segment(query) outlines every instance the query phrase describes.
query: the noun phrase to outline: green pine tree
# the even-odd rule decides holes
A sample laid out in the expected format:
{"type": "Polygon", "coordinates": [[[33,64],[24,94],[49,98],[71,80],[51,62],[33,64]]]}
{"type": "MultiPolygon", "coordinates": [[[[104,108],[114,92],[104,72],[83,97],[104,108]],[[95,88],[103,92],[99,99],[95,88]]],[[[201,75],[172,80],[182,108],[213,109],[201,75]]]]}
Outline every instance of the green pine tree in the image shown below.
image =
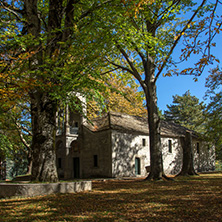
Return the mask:
{"type": "Polygon", "coordinates": [[[190,91],[186,91],[182,96],[177,95],[173,96],[173,102],[171,105],[167,105],[168,110],[164,111],[164,116],[167,121],[172,121],[185,127],[191,130],[193,130],[199,133],[204,133],[205,131],[205,117],[204,112],[205,106],[203,102],[199,102],[199,99],[196,97],[191,95],[190,91]]]}
{"type": "Polygon", "coordinates": [[[209,104],[207,105],[206,112],[207,123],[206,126],[207,129],[206,134],[210,141],[214,143],[216,147],[216,158],[218,159],[222,159],[222,73],[221,69],[218,67],[216,68],[211,70],[209,76],[206,81],[206,87],[208,87],[208,89],[206,93],[206,98],[209,98],[210,100],[209,104]]]}

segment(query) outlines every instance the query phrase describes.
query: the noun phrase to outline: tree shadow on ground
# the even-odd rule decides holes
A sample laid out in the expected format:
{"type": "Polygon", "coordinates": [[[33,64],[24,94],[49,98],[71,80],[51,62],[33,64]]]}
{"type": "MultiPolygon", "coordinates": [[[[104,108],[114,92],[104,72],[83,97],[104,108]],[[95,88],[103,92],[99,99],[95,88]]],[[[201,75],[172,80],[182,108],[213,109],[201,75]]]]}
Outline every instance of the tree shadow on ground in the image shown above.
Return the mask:
{"type": "Polygon", "coordinates": [[[12,200],[0,200],[0,210],[2,221],[220,221],[222,212],[222,176],[212,178],[208,177],[185,180],[150,182],[139,180],[113,180],[102,182],[93,182],[93,192],[88,192],[73,194],[59,194],[40,197],[12,200]]]}

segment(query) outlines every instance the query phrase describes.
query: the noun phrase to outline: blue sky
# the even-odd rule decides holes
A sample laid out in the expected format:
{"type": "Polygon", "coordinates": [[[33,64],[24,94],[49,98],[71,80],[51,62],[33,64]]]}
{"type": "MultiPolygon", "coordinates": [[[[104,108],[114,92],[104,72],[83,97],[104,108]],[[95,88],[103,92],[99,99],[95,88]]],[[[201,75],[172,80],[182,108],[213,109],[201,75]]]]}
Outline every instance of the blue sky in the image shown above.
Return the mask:
{"type": "MultiPolygon", "coordinates": [[[[164,77],[160,76],[160,77],[157,81],[157,88],[158,104],[159,108],[163,111],[167,109],[167,104],[172,104],[173,99],[172,96],[176,95],[176,94],[181,96],[182,95],[188,90],[190,90],[191,94],[191,95],[195,96],[201,101],[203,101],[203,98],[207,89],[205,86],[206,77],[209,75],[209,69],[217,66],[218,64],[216,61],[212,66],[206,67],[204,71],[200,77],[198,77],[198,81],[194,83],[193,77],[195,76],[180,76],[164,77]]],[[[215,41],[216,43],[216,47],[212,47],[212,54],[215,56],[222,62],[222,33],[221,33],[216,36],[214,43],[215,41]]],[[[174,54],[174,58],[179,57],[179,52],[180,50],[180,46],[174,54]]],[[[177,66],[182,69],[187,67],[182,63],[183,64],[177,66]]],[[[221,8],[220,6],[219,13],[220,11],[222,15],[222,6],[221,8]]],[[[192,60],[191,58],[188,62],[192,64],[192,60]]],[[[221,63],[219,65],[221,68],[221,63]]]]}

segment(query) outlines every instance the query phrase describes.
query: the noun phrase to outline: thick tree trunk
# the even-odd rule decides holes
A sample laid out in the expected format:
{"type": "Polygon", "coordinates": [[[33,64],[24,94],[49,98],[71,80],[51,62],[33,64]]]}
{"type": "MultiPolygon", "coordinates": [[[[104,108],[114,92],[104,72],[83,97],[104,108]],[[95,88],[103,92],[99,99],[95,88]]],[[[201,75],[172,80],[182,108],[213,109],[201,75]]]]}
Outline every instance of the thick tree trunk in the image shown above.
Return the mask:
{"type": "MultiPolygon", "coordinates": [[[[51,98],[47,92],[47,83],[55,83],[57,79],[41,76],[37,72],[44,73],[42,66],[46,58],[54,58],[56,52],[60,52],[61,45],[57,42],[63,41],[67,43],[72,33],[73,25],[75,0],[68,1],[66,7],[63,0],[49,0],[49,7],[47,29],[47,46],[45,51],[39,50],[29,59],[30,65],[29,69],[33,71],[30,76],[38,80],[44,84],[46,83],[44,93],[38,86],[30,92],[31,104],[32,128],[33,133],[32,146],[32,155],[33,159],[32,172],[32,180],[43,181],[49,181],[54,182],[58,180],[56,165],[56,159],[54,143],[55,139],[56,125],[56,105],[55,101],[51,98]],[[62,25],[64,25],[65,28],[62,34],[62,25]]],[[[24,0],[24,11],[27,22],[25,23],[24,30],[27,29],[27,33],[32,35],[37,41],[42,29],[41,22],[38,10],[38,0],[24,0]]],[[[37,47],[34,45],[29,48],[30,51],[36,51],[37,47]]],[[[70,45],[71,43],[65,46],[63,50],[64,52],[70,45]]],[[[63,67],[63,64],[57,63],[57,66],[63,67]]],[[[43,48],[40,44],[38,48],[43,48]]],[[[51,69],[49,65],[47,69],[51,69]]],[[[52,74],[56,76],[56,73],[52,74]]]]}
{"type": "Polygon", "coordinates": [[[147,178],[145,179],[152,180],[159,180],[165,177],[163,171],[162,150],[161,146],[160,127],[160,118],[158,114],[156,88],[155,84],[152,85],[150,84],[149,90],[146,91],[146,99],[148,114],[149,135],[150,143],[150,172],[147,178]]]}
{"type": "Polygon", "coordinates": [[[31,104],[32,126],[33,133],[32,148],[33,161],[32,170],[32,180],[37,181],[43,181],[54,182],[58,181],[58,177],[57,173],[56,164],[55,142],[56,122],[56,103],[52,100],[48,94],[40,92],[36,92],[31,95],[31,104]]]}
{"type": "MultiPolygon", "coordinates": [[[[54,182],[58,180],[56,165],[56,157],[54,144],[55,140],[56,125],[55,117],[56,119],[56,104],[45,90],[44,93],[38,86],[30,92],[31,104],[32,132],[33,132],[32,145],[32,156],[33,160],[32,167],[32,180],[54,182]]],[[[47,50],[44,52],[50,57],[59,47],[57,42],[61,40],[62,34],[58,32],[56,35],[53,31],[61,28],[62,14],[62,0],[49,0],[49,10],[47,32],[48,30],[48,39],[47,50]]],[[[27,20],[25,27],[27,28],[27,33],[32,35],[36,40],[39,37],[42,27],[37,5],[39,1],[35,0],[24,0],[24,10],[27,20]]],[[[30,70],[35,71],[40,71],[42,65],[44,60],[42,50],[40,50],[30,58],[30,70]]],[[[55,81],[46,78],[33,72],[30,76],[41,81],[42,84],[55,81]]],[[[37,47],[34,45],[29,48],[30,51],[35,51],[37,47]]]]}
{"type": "Polygon", "coordinates": [[[192,140],[191,132],[187,131],[185,137],[186,138],[181,137],[181,144],[183,151],[183,162],[181,172],[176,176],[184,176],[193,175],[197,175],[197,174],[194,169],[193,161],[193,157],[192,140]]]}

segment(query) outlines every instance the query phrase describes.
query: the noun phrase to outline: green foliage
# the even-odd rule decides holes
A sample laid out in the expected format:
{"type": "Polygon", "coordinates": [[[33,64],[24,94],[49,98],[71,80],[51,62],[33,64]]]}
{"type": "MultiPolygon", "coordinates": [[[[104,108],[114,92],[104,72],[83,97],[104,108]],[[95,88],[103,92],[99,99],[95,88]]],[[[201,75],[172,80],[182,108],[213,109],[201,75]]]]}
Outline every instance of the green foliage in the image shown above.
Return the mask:
{"type": "MultiPolygon", "coordinates": [[[[100,79],[101,60],[99,56],[100,48],[98,49],[89,44],[91,40],[84,31],[94,18],[91,17],[93,11],[100,8],[104,1],[82,0],[84,1],[44,1],[40,0],[28,1],[1,1],[0,16],[0,20],[3,26],[0,30],[0,41],[1,45],[0,50],[1,61],[0,74],[0,97],[3,104],[6,104],[5,111],[20,104],[26,102],[30,103],[32,119],[32,131],[33,137],[32,141],[33,169],[33,177],[41,177],[34,179],[39,180],[57,181],[57,175],[55,161],[54,137],[56,112],[59,104],[73,104],[75,96],[73,92],[77,92],[89,98],[99,94],[105,87],[96,79],[100,79]],[[43,171],[47,169],[41,165],[48,165],[51,164],[51,168],[50,173],[43,171]],[[39,161],[44,156],[46,157],[50,150],[52,154],[49,158],[39,161]],[[39,137],[44,138],[45,143],[39,141],[39,137]],[[47,130],[44,129],[47,124],[47,130]]],[[[20,134],[24,143],[25,134],[20,134]]],[[[25,125],[19,124],[21,128],[25,125]]]]}
{"type": "Polygon", "coordinates": [[[204,110],[205,106],[203,102],[199,102],[199,99],[194,96],[191,95],[189,91],[186,92],[186,93],[181,96],[177,95],[173,97],[173,104],[171,105],[167,105],[168,110],[164,112],[165,119],[169,121],[173,121],[183,126],[202,134],[205,132],[205,121],[204,110]]]}
{"type": "Polygon", "coordinates": [[[13,149],[13,146],[12,145],[6,136],[2,134],[0,134],[0,153],[1,159],[5,159],[5,157],[9,157],[13,149]]]}
{"type": "Polygon", "coordinates": [[[27,173],[28,162],[26,157],[26,153],[22,149],[13,154],[13,157],[11,158],[6,158],[6,179],[12,180],[14,178],[19,175],[23,175],[27,173]]]}
{"type": "Polygon", "coordinates": [[[209,140],[213,142],[216,146],[216,156],[218,159],[222,159],[222,107],[222,87],[221,89],[222,83],[222,71],[221,71],[218,66],[217,68],[211,70],[206,82],[206,87],[208,87],[208,89],[205,96],[210,100],[210,101],[206,108],[206,114],[205,114],[208,120],[207,124],[206,125],[207,131],[206,135],[208,136],[209,140]]]}
{"type": "MultiPolygon", "coordinates": [[[[199,62],[196,63],[197,69],[187,69],[181,74],[190,73],[200,74],[205,66],[213,57],[205,53],[211,44],[214,34],[220,32],[221,23],[219,18],[215,19],[214,13],[218,0],[211,4],[203,0],[200,5],[194,3],[190,0],[172,1],[160,0],[156,1],[150,0],[117,0],[109,1],[105,0],[99,1],[90,0],[74,1],[51,1],[39,0],[30,5],[30,1],[1,1],[0,16],[0,55],[1,59],[0,68],[0,97],[8,109],[23,100],[28,101],[31,97],[31,102],[36,104],[47,98],[51,102],[62,100],[65,104],[70,102],[74,96],[73,91],[81,93],[90,99],[95,95],[101,101],[100,93],[105,89],[103,81],[96,81],[103,79],[101,72],[105,67],[111,69],[116,68],[122,71],[124,76],[126,72],[133,75],[144,90],[147,104],[152,99],[150,110],[156,111],[152,117],[157,116],[156,97],[156,89],[155,84],[163,69],[175,65],[171,57],[174,49],[182,38],[188,43],[187,38],[193,40],[193,44],[187,44],[181,56],[181,60],[187,59],[191,53],[196,53],[196,48],[203,53],[199,62]],[[207,29],[210,34],[205,42],[199,44],[198,39],[207,29]],[[180,16],[184,13],[190,13],[194,16],[189,20],[180,16]],[[213,15],[201,20],[201,16],[207,16],[207,13],[213,15]],[[214,26],[216,20],[219,25],[214,26]]],[[[172,72],[178,72],[169,70],[168,75],[172,72]]]]}
{"type": "MultiPolygon", "coordinates": [[[[90,27],[92,30],[96,30],[96,39],[94,43],[100,45],[105,43],[103,51],[107,59],[108,63],[120,68],[125,71],[134,71],[131,65],[129,65],[126,58],[119,49],[125,50],[129,59],[140,75],[146,75],[144,68],[144,59],[151,60],[150,62],[155,64],[157,75],[161,74],[158,71],[162,72],[163,68],[168,68],[166,75],[170,75],[173,73],[180,74],[192,74],[196,75],[201,73],[206,64],[215,60],[216,58],[211,55],[203,55],[199,54],[200,61],[195,63],[194,68],[187,68],[181,72],[172,67],[177,65],[171,56],[174,48],[177,45],[178,41],[183,39],[184,48],[181,54],[181,62],[188,59],[194,53],[203,51],[206,52],[205,47],[208,48],[213,39],[208,39],[208,36],[201,41],[202,33],[207,31],[207,25],[211,25],[208,35],[212,30],[212,38],[219,28],[216,24],[220,21],[216,16],[210,17],[210,15],[218,3],[209,3],[205,1],[200,7],[196,2],[190,1],[181,1],[177,3],[173,1],[131,1],[126,3],[126,1],[113,1],[109,4],[114,10],[101,10],[97,13],[95,12],[94,16],[99,18],[99,21],[94,21],[97,23],[92,23],[90,27]],[[185,14],[191,14],[196,11],[196,16],[190,20],[185,14]]],[[[94,31],[90,31],[89,35],[95,35],[94,31]]]]}
{"type": "Polygon", "coordinates": [[[216,160],[215,165],[215,170],[218,171],[222,171],[222,161],[220,160],[216,160]]]}
{"type": "Polygon", "coordinates": [[[10,108],[6,113],[4,109],[0,109],[0,155],[1,159],[6,160],[7,170],[7,179],[12,178],[17,175],[23,173],[23,174],[27,172],[27,168],[28,164],[27,155],[28,157],[30,151],[31,137],[31,128],[30,115],[28,105],[22,104],[24,105],[20,105],[10,108]]]}
{"type": "Polygon", "coordinates": [[[98,48],[102,48],[101,57],[107,66],[111,69],[115,68],[120,70],[124,73],[129,73],[135,77],[143,90],[145,95],[149,121],[149,130],[153,132],[150,136],[150,145],[152,172],[148,175],[152,179],[162,177],[161,154],[162,156],[160,142],[157,144],[159,129],[159,117],[157,105],[156,82],[161,75],[165,76],[175,74],[187,74],[200,75],[207,64],[214,61],[213,57],[209,54],[212,40],[216,33],[220,32],[221,21],[215,15],[218,0],[213,3],[203,0],[196,4],[189,0],[175,1],[137,1],[111,1],[105,8],[93,14],[99,19],[92,23],[90,29],[96,32],[86,30],[89,37],[94,40],[93,42],[98,48]],[[180,71],[173,67],[177,65],[172,56],[173,52],[182,39],[185,46],[180,57],[180,62],[188,59],[192,53],[196,53],[195,48],[201,52],[196,63],[191,68],[189,63],[187,69],[180,71]],[[208,31],[209,35],[201,42],[202,34],[208,31]],[[207,7],[212,5],[214,8],[207,7]],[[214,26],[217,22],[219,25],[214,26]],[[162,70],[166,71],[165,75],[162,70]]]}
{"type": "MultiPolygon", "coordinates": [[[[65,100],[70,101],[71,91],[77,91],[93,97],[94,92],[101,90],[102,86],[94,80],[100,77],[100,70],[96,67],[100,63],[98,59],[99,51],[92,47],[88,44],[90,40],[81,30],[82,25],[81,17],[84,17],[84,13],[93,9],[98,4],[93,1],[83,1],[80,3],[75,3],[74,18],[75,24],[71,27],[66,28],[65,17],[61,21],[61,25],[55,28],[51,27],[47,28],[49,17],[49,1],[38,1],[38,9],[41,15],[41,29],[37,37],[27,31],[27,26],[28,18],[23,17],[22,9],[24,6],[22,1],[12,1],[11,4],[4,3],[0,13],[3,26],[0,30],[0,37],[1,71],[0,79],[7,83],[7,92],[5,84],[0,85],[0,89],[5,95],[4,100],[7,100],[7,96],[17,99],[27,95],[37,89],[40,91],[48,92],[57,100],[65,100]],[[67,30],[68,28],[72,34],[68,40],[61,37],[67,30]],[[32,67],[30,71],[30,63],[34,58],[37,68],[32,67]],[[56,36],[60,40],[52,39],[56,36]]],[[[67,1],[63,1],[63,8],[65,9],[67,5],[67,1]]],[[[85,17],[88,22],[91,20],[86,13],[85,17]]]]}

